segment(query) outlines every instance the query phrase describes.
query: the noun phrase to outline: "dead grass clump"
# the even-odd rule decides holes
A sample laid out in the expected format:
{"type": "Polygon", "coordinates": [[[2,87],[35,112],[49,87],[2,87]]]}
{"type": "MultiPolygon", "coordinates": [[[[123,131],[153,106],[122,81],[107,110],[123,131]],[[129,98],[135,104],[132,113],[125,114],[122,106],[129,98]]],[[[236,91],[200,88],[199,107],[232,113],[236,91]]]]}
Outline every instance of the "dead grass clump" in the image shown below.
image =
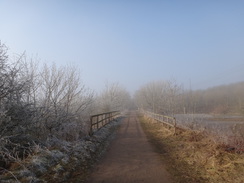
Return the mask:
{"type": "Polygon", "coordinates": [[[175,179],[176,182],[200,183],[205,182],[218,183],[222,182],[224,183],[228,182],[235,183],[244,183],[244,154],[240,154],[228,152],[226,152],[224,148],[212,140],[211,136],[207,136],[207,135],[201,132],[197,132],[185,130],[177,131],[175,136],[173,130],[168,130],[165,126],[158,122],[154,121],[149,122],[141,116],[140,120],[142,124],[144,130],[151,142],[154,146],[156,151],[161,154],[163,161],[167,163],[169,171],[175,179]]]}

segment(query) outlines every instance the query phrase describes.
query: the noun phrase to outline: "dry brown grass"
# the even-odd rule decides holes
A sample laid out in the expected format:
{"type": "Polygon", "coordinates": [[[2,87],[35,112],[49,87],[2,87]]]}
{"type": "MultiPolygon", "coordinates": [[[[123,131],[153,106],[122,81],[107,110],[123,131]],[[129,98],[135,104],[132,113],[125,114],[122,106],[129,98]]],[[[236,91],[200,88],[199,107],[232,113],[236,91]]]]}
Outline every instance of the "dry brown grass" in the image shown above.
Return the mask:
{"type": "Polygon", "coordinates": [[[177,131],[177,135],[174,135],[173,130],[169,130],[161,123],[146,119],[147,118],[139,117],[144,130],[155,149],[161,156],[163,160],[168,166],[169,171],[175,179],[175,182],[184,183],[201,183],[205,182],[216,183],[224,183],[228,182],[235,183],[244,183],[244,154],[238,154],[224,151],[225,149],[212,141],[211,137],[207,137],[206,134],[200,132],[186,131],[177,131]]]}

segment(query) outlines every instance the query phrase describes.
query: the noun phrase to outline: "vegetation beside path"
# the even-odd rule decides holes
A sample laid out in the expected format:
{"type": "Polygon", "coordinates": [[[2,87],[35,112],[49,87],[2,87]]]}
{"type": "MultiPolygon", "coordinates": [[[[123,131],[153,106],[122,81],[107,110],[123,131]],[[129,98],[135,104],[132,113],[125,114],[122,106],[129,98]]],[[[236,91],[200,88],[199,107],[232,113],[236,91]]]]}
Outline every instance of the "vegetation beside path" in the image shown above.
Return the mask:
{"type": "Polygon", "coordinates": [[[206,182],[217,183],[224,183],[228,182],[237,183],[243,183],[244,177],[244,154],[239,154],[231,152],[227,152],[221,145],[217,144],[209,137],[199,132],[200,133],[189,131],[179,131],[175,136],[173,132],[167,128],[161,123],[151,120],[145,118],[141,116],[139,118],[143,128],[149,140],[154,147],[155,151],[159,153],[161,157],[163,162],[167,165],[168,170],[174,178],[176,183],[202,183],[206,182]]]}

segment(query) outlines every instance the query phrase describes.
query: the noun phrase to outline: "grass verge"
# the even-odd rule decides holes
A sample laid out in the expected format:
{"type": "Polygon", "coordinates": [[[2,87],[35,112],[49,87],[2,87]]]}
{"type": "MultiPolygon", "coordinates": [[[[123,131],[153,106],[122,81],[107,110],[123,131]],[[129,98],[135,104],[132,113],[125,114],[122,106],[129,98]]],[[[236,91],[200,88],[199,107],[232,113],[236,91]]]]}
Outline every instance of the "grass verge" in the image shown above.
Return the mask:
{"type": "Polygon", "coordinates": [[[168,129],[161,123],[140,116],[139,118],[143,128],[149,140],[154,147],[156,152],[159,153],[162,159],[166,164],[168,170],[177,183],[204,183],[208,182],[213,183],[224,183],[228,182],[235,183],[244,183],[244,154],[238,154],[227,152],[220,146],[212,141],[212,139],[204,134],[199,132],[187,131],[177,131],[177,135],[174,135],[173,130],[168,129]]]}

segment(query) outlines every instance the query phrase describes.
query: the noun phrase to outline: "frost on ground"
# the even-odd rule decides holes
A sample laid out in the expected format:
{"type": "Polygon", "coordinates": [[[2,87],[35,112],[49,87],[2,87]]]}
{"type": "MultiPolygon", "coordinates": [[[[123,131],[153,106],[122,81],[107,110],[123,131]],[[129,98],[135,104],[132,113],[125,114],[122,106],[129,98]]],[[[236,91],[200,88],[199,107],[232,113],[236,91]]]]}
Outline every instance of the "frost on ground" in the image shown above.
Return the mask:
{"type": "Polygon", "coordinates": [[[45,146],[41,146],[37,145],[33,149],[31,155],[22,160],[17,160],[11,164],[10,169],[0,169],[0,183],[20,183],[30,182],[34,183],[55,182],[63,182],[68,180],[79,170],[79,174],[85,174],[88,169],[93,165],[104,152],[109,144],[109,142],[115,134],[115,132],[119,125],[121,120],[117,119],[93,134],[93,136],[87,136],[82,139],[78,141],[72,142],[63,141],[53,137],[54,138],[49,139],[45,146]]]}

